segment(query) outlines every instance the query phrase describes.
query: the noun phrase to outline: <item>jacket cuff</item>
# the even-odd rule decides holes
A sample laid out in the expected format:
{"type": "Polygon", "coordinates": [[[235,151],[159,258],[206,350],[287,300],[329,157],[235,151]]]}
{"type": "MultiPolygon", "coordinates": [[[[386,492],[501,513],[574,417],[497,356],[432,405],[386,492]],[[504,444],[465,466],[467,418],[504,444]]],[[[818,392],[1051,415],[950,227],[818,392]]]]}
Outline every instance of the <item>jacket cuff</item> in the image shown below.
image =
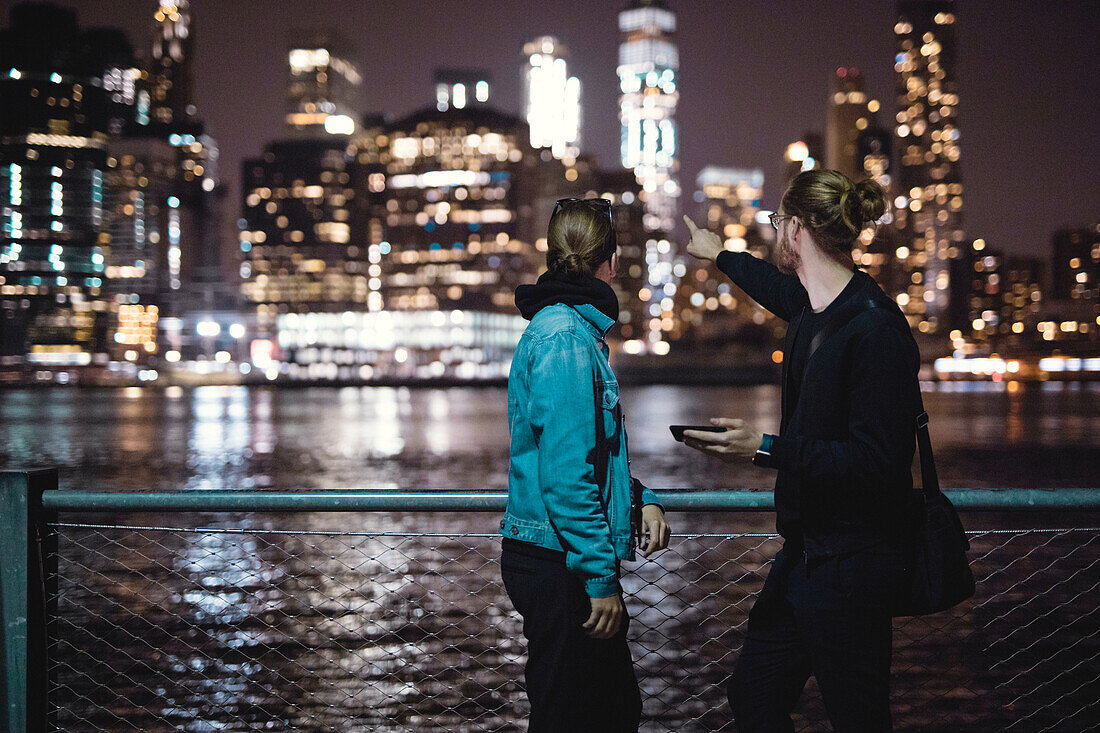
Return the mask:
{"type": "Polygon", "coordinates": [[[603,577],[585,580],[585,591],[590,598],[604,598],[618,595],[620,592],[619,580],[617,575],[603,577]]]}
{"type": "Polygon", "coordinates": [[[730,264],[728,260],[736,256],[735,252],[728,250],[724,250],[718,254],[715,259],[715,264],[723,273],[728,275],[730,264]],[[724,257],[727,261],[724,266],[723,259],[724,257]]]}
{"type": "Polygon", "coordinates": [[[659,507],[664,511],[664,508],[655,492],[647,487],[644,487],[641,493],[642,505],[655,505],[659,507]]]}
{"type": "Polygon", "coordinates": [[[770,457],[764,460],[763,465],[768,467],[783,470],[795,466],[798,448],[798,442],[796,439],[779,436],[773,436],[770,448],[770,457]]]}

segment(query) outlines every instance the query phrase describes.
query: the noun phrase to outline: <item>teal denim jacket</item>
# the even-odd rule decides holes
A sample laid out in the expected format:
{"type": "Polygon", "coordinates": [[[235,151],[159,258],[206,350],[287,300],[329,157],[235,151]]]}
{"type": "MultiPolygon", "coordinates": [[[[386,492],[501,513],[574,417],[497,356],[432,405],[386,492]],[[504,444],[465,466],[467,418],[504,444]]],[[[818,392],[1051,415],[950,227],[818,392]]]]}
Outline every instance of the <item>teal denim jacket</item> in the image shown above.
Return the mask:
{"type": "MultiPolygon", "coordinates": [[[[619,386],[608,361],[608,349],[603,337],[614,321],[594,306],[557,304],[544,307],[532,318],[514,353],[508,384],[508,408],[511,439],[509,489],[506,512],[500,524],[500,535],[565,553],[567,568],[584,579],[586,593],[595,599],[619,594],[619,561],[634,557],[631,524],[631,483],[626,432],[619,403],[619,386]],[[595,479],[596,408],[594,389],[599,391],[604,433],[609,449],[607,479],[602,497],[595,479]]],[[[644,487],[642,497],[643,504],[658,504],[654,492],[644,487]]]]}

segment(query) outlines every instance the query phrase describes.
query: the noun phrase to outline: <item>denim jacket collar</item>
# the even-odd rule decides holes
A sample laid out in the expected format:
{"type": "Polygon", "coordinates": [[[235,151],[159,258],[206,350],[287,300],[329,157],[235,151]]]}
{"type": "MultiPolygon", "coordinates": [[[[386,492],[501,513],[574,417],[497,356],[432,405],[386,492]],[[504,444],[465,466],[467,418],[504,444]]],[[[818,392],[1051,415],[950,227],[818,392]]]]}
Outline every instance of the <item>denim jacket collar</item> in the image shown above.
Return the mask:
{"type": "Polygon", "coordinates": [[[607,332],[616,321],[609,317],[595,306],[588,303],[570,306],[581,315],[584,320],[596,330],[599,338],[603,338],[607,332]]]}

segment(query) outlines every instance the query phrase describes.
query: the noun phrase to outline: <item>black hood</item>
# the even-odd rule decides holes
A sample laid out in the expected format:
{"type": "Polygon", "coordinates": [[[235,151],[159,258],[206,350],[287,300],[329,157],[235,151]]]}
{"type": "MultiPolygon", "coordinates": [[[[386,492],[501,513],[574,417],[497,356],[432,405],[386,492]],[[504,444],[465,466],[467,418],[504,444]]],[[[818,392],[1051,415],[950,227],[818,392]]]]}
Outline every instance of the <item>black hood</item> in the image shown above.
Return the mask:
{"type": "Polygon", "coordinates": [[[523,285],[516,288],[515,295],[516,304],[525,320],[531,320],[538,311],[547,306],[560,303],[570,305],[591,304],[610,318],[617,321],[619,310],[617,295],[610,285],[590,274],[570,274],[545,272],[535,284],[523,285]]]}

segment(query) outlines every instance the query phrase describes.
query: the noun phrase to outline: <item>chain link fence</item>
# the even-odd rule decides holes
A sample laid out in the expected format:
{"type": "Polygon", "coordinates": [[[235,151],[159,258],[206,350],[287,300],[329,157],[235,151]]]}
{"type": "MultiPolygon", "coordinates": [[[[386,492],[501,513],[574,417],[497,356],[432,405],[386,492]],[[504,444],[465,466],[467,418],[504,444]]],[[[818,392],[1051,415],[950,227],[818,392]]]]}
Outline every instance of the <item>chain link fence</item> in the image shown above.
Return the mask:
{"type": "MultiPolygon", "coordinates": [[[[260,521],[261,515],[243,515],[237,525],[200,528],[58,522],[56,615],[49,623],[49,656],[54,683],[48,704],[60,731],[417,731],[524,730],[523,643],[519,621],[500,584],[496,535],[458,532],[318,530],[311,514],[260,521]]],[[[1085,731],[1100,721],[1100,609],[1097,600],[1100,528],[989,529],[970,533],[978,596],[948,613],[896,621],[893,702],[896,731],[1085,731]]],[[[743,516],[722,519],[747,531],[678,535],[657,559],[632,565],[623,582],[632,616],[631,641],[644,699],[644,731],[733,731],[723,687],[742,642],[749,611],[780,543],[743,516]]],[[[830,730],[812,679],[796,713],[798,731],[830,730]]],[[[429,514],[424,522],[403,518],[396,526],[432,526],[429,514]]],[[[358,526],[378,525],[387,515],[376,515],[358,526]]]]}

